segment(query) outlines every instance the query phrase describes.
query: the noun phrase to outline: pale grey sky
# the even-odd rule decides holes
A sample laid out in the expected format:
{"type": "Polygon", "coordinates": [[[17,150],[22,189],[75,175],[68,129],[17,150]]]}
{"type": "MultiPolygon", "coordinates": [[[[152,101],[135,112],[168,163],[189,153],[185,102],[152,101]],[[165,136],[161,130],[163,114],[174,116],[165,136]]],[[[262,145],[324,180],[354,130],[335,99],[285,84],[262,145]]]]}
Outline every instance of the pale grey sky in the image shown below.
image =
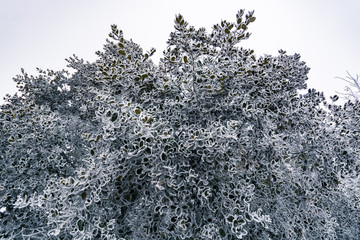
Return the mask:
{"type": "Polygon", "coordinates": [[[224,0],[220,1],[202,0],[117,0],[0,0],[0,104],[5,93],[15,93],[15,85],[12,80],[22,69],[31,74],[36,74],[35,68],[59,70],[66,68],[66,58],[74,54],[85,60],[95,61],[95,51],[101,50],[110,30],[110,24],[117,24],[124,32],[126,38],[131,38],[145,50],[155,47],[158,51],[153,60],[157,63],[165,47],[169,34],[173,29],[173,21],[176,13],[181,13],[188,22],[196,27],[205,27],[209,32],[214,24],[224,20],[235,21],[235,15],[239,9],[254,10],[257,20],[248,28],[252,34],[250,38],[238,45],[254,49],[257,55],[269,54],[276,55],[279,49],[284,49],[290,54],[299,53],[310,68],[308,86],[325,92],[327,96],[334,95],[336,91],[344,91],[345,83],[335,77],[345,77],[348,70],[352,75],[360,74],[360,0],[224,0]]]}

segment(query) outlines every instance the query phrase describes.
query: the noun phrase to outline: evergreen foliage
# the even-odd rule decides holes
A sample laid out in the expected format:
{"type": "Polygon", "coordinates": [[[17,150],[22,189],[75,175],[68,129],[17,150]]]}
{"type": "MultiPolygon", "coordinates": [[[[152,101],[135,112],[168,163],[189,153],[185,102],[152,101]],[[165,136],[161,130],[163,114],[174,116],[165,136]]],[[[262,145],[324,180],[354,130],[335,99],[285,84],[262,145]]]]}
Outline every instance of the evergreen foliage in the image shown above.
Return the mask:
{"type": "Polygon", "coordinates": [[[7,97],[7,103],[1,106],[0,121],[0,237],[7,239],[264,239],[360,239],[360,176],[359,129],[360,107],[358,102],[349,102],[342,106],[327,104],[322,93],[310,88],[305,95],[298,92],[306,87],[308,68],[298,54],[288,55],[281,49],[278,56],[265,55],[257,57],[253,50],[237,47],[241,41],[249,38],[248,25],[255,20],[252,11],[244,15],[242,10],[237,13],[235,23],[224,21],[214,26],[211,33],[189,26],[180,14],[175,17],[175,30],[170,35],[167,48],[158,66],[152,63],[151,57],[155,51],[144,52],[137,44],[124,38],[123,33],[114,25],[102,52],[97,52],[98,60],[93,63],[85,62],[75,56],[68,59],[69,67],[75,70],[74,75],[63,71],[39,70],[39,76],[29,76],[24,72],[15,79],[21,94],[7,97]]]}

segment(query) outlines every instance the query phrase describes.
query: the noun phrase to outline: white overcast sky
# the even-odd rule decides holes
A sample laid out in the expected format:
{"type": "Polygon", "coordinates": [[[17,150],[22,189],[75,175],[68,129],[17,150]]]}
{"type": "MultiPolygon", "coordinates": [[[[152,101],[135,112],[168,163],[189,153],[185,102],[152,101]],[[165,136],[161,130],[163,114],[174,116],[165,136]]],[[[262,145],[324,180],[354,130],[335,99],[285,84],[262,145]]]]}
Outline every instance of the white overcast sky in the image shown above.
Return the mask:
{"type": "Polygon", "coordinates": [[[257,56],[268,54],[277,55],[279,49],[286,50],[288,54],[299,53],[310,68],[308,87],[323,91],[327,96],[334,95],[336,91],[343,91],[346,83],[334,77],[345,77],[348,70],[352,75],[360,74],[360,0],[224,0],[220,1],[202,0],[96,0],[0,0],[0,104],[5,93],[14,93],[16,88],[12,78],[19,74],[22,67],[30,74],[36,74],[35,68],[59,70],[66,68],[66,59],[74,54],[88,61],[95,61],[95,51],[101,50],[110,30],[110,24],[116,24],[124,31],[125,37],[139,44],[145,51],[154,46],[157,50],[154,60],[156,64],[165,48],[169,34],[173,29],[174,14],[181,13],[188,22],[196,27],[205,27],[209,32],[214,24],[224,20],[234,21],[238,9],[255,10],[256,21],[250,25],[249,30],[253,35],[238,46],[254,49],[257,56]]]}

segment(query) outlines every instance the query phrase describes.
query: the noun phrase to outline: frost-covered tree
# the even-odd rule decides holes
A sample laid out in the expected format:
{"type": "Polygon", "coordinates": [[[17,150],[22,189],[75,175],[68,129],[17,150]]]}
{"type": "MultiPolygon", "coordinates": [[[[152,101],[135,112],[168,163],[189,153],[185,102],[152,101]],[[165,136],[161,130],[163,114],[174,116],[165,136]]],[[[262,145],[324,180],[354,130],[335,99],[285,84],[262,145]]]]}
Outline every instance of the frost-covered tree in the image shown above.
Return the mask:
{"type": "Polygon", "coordinates": [[[347,71],[348,75],[346,78],[342,78],[338,77],[340,79],[344,81],[348,84],[345,88],[345,93],[339,93],[342,95],[348,100],[352,100],[354,101],[359,100],[360,86],[360,77],[359,75],[353,76],[348,72],[347,71]]]}
{"type": "Polygon", "coordinates": [[[328,104],[321,93],[310,88],[306,94],[299,94],[297,90],[306,89],[308,68],[298,54],[288,55],[281,49],[278,56],[265,55],[257,57],[252,50],[239,47],[239,43],[250,36],[246,29],[255,19],[252,11],[244,15],[243,9],[237,13],[235,23],[224,21],[214,26],[211,33],[189,26],[181,15],[176,16],[175,27],[159,65],[152,64],[151,57],[155,50],[145,52],[136,44],[124,38],[123,33],[114,25],[103,51],[97,52],[98,60],[93,64],[74,57],[68,59],[69,65],[76,72],[71,75],[64,71],[57,72],[39,70],[39,76],[29,76],[24,72],[15,79],[21,94],[7,97],[7,103],[1,106],[0,194],[1,199],[0,236],[7,239],[261,239],[360,239],[359,132],[357,124],[360,115],[358,103],[348,103],[342,107],[328,104]]]}

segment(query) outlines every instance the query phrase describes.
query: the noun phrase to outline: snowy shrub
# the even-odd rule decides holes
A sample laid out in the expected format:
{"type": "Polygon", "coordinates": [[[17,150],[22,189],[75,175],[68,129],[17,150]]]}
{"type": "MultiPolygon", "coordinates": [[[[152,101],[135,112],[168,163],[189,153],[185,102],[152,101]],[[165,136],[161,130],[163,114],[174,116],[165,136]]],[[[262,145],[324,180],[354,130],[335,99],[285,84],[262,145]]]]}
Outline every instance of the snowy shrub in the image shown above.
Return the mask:
{"type": "Polygon", "coordinates": [[[175,27],[159,65],[153,64],[151,57],[155,51],[144,52],[137,44],[124,38],[122,31],[113,25],[110,37],[94,63],[85,62],[75,56],[68,59],[69,65],[76,72],[71,75],[65,71],[56,72],[39,70],[39,76],[29,76],[25,73],[15,79],[21,94],[7,97],[7,103],[1,106],[0,119],[0,194],[0,237],[7,239],[240,239],[360,239],[359,135],[358,122],[360,114],[359,103],[347,103],[343,106],[331,105],[324,100],[323,94],[311,89],[305,94],[298,94],[299,90],[306,89],[308,68],[298,54],[288,55],[281,49],[278,56],[256,56],[253,50],[237,47],[241,41],[249,38],[248,25],[255,20],[252,11],[244,15],[242,10],[237,13],[235,23],[224,21],[214,26],[211,33],[190,26],[180,14],[176,16],[175,27]]]}

